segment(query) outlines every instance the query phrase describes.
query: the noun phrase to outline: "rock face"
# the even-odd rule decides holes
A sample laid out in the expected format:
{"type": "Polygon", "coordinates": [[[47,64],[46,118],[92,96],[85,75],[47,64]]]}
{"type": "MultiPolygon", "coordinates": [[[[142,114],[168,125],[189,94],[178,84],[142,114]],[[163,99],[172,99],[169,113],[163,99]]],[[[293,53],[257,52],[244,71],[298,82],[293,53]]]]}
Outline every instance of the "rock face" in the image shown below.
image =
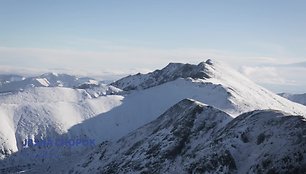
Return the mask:
{"type": "Polygon", "coordinates": [[[107,142],[103,143],[95,149],[81,162],[70,170],[71,173],[187,173],[302,173],[306,172],[306,126],[305,118],[300,116],[292,116],[278,111],[266,110],[249,112],[241,115],[234,119],[222,111],[189,99],[185,99],[172,107],[158,118],[154,121],[132,132],[115,143],[107,142]]]}

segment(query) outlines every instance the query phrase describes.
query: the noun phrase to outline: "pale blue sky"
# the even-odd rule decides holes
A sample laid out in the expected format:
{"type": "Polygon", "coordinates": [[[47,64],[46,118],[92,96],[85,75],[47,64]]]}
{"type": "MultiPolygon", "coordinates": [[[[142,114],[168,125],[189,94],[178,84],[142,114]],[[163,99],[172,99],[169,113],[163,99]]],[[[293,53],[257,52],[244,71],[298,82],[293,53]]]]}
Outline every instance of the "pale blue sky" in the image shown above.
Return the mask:
{"type": "Polygon", "coordinates": [[[170,61],[196,63],[210,57],[227,62],[259,83],[275,91],[291,91],[294,87],[294,92],[306,91],[306,84],[301,83],[303,76],[293,73],[306,71],[304,66],[286,68],[277,64],[288,64],[306,61],[306,1],[300,0],[231,0],[217,0],[213,1],[197,0],[123,0],[119,1],[113,0],[106,1],[98,0],[0,0],[0,65],[4,67],[37,68],[46,69],[63,68],[86,71],[108,71],[125,72],[144,71],[162,67],[170,61]],[[280,78],[281,74],[287,71],[294,77],[299,76],[293,83],[291,76],[280,78]],[[271,75],[261,75],[265,77],[271,77],[263,81],[259,74],[264,70],[271,75]]]}

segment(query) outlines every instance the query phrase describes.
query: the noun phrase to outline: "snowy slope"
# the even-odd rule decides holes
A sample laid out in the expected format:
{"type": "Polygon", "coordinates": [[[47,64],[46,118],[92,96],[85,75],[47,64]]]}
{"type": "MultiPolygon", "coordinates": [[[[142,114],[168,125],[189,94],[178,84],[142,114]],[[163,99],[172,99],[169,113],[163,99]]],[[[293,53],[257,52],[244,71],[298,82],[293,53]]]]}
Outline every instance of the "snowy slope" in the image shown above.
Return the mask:
{"type": "MultiPolygon", "coordinates": [[[[175,63],[171,63],[161,70],[157,70],[151,73],[145,74],[140,74],[129,76],[112,83],[112,85],[124,90],[138,89],[138,90],[151,88],[165,84],[172,84],[172,86],[165,91],[171,93],[171,87],[175,91],[176,95],[181,95],[181,93],[189,93],[189,94],[179,99],[188,98],[193,98],[210,105],[225,111],[233,115],[256,109],[276,109],[281,110],[295,114],[305,114],[305,108],[288,101],[254,83],[233,69],[222,63],[208,59],[208,60],[197,65],[175,63]],[[194,89],[200,89],[200,90],[190,95],[194,89]],[[228,106],[220,107],[221,103],[228,106]],[[183,82],[182,78],[189,82],[183,82]],[[205,100],[203,100],[197,96],[205,98],[205,100]],[[209,102],[214,99],[217,102],[209,102]],[[220,103],[216,104],[219,100],[220,103]],[[176,82],[180,80],[182,82],[176,82]]],[[[165,96],[166,99],[169,96],[165,96]]]]}
{"type": "Polygon", "coordinates": [[[280,93],[279,95],[285,98],[294,102],[299,103],[305,105],[306,105],[306,93],[304,94],[296,94],[284,93],[280,93]]]}
{"type": "Polygon", "coordinates": [[[34,87],[68,87],[73,88],[71,87],[76,87],[84,83],[98,83],[97,81],[91,78],[85,77],[79,78],[75,76],[64,74],[50,73],[46,73],[39,76],[26,78],[16,79],[15,75],[14,78],[6,81],[5,83],[0,84],[0,93],[3,92],[11,92],[23,90],[27,88],[34,87]]]}
{"type": "Polygon", "coordinates": [[[261,88],[258,89],[259,93],[244,92],[242,87],[234,90],[238,92],[233,93],[229,90],[221,85],[212,83],[189,79],[179,79],[154,87],[138,91],[134,91],[124,97],[121,105],[108,112],[99,115],[92,119],[86,120],[82,124],[74,126],[70,129],[71,134],[79,135],[79,130],[87,130],[87,134],[100,141],[107,140],[115,140],[123,136],[129,132],[155,119],[170,107],[181,100],[187,98],[191,98],[212,106],[226,112],[234,117],[242,113],[258,109],[271,109],[282,110],[294,114],[301,114],[305,115],[306,109],[305,107],[294,103],[265,90],[262,93],[261,88]],[[106,134],[100,133],[102,132],[109,132],[106,134]],[[112,129],[112,133],[108,131],[112,129]]]}
{"type": "Polygon", "coordinates": [[[152,122],[132,132],[114,143],[110,142],[104,142],[71,168],[60,166],[53,166],[49,172],[58,172],[59,169],[66,173],[109,173],[242,173],[302,173],[306,172],[306,124],[305,117],[295,116],[278,111],[270,110],[259,110],[243,114],[235,118],[219,110],[192,100],[185,99],[174,106],[152,122]]]}
{"type": "MultiPolygon", "coordinates": [[[[98,94],[93,92],[92,88],[89,94],[86,90],[80,89],[74,89],[54,87],[55,88],[30,88],[22,92],[6,93],[0,95],[0,115],[1,119],[0,126],[0,153],[6,155],[17,151],[23,148],[21,144],[23,140],[29,138],[42,139],[48,137],[54,138],[59,135],[67,132],[72,126],[96,115],[108,111],[121,104],[122,96],[114,95],[98,97],[98,94]],[[96,98],[92,97],[91,93],[94,93],[96,98]]],[[[97,92],[103,93],[103,89],[108,90],[108,88],[104,88],[97,92]]]]}

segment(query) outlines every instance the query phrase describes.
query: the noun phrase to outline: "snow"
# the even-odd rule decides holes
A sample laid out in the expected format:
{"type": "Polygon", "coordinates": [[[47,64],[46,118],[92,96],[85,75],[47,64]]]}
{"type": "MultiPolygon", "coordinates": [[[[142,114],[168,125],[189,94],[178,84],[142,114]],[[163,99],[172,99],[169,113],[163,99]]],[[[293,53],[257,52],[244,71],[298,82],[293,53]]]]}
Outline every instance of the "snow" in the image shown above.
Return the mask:
{"type": "MultiPolygon", "coordinates": [[[[226,126],[229,121],[241,117],[241,114],[250,111],[267,109],[280,110],[289,114],[306,116],[306,107],[283,98],[259,86],[226,65],[216,61],[208,60],[197,65],[171,63],[163,69],[146,74],[138,74],[124,78],[110,85],[104,85],[90,78],[79,78],[67,75],[48,73],[38,77],[33,77],[0,85],[0,91],[12,91],[0,94],[0,112],[1,116],[0,129],[0,150],[9,150],[15,152],[21,149],[21,141],[29,137],[38,139],[60,137],[86,137],[95,139],[98,144],[106,140],[114,142],[128,135],[133,131],[133,136],[128,137],[135,141],[143,139],[147,134],[145,129],[141,129],[135,132],[138,128],[151,122],[155,122],[157,118],[183,99],[189,98],[192,104],[182,111],[171,117],[173,122],[192,108],[200,106],[214,111],[212,116],[204,111],[206,117],[197,117],[198,120],[194,122],[194,127],[199,128],[202,122],[208,119],[215,121],[213,117],[215,113],[226,115],[219,120],[215,129],[199,132],[200,136],[190,146],[195,148],[205,143],[218,130],[226,126]]],[[[168,129],[159,130],[159,135],[151,139],[152,143],[162,142],[164,136],[170,133],[168,129]]],[[[172,141],[163,145],[164,150],[172,146],[172,141]]],[[[72,151],[64,149],[65,153],[74,155],[72,151]]],[[[143,154],[139,154],[138,158],[143,158],[143,154]]],[[[173,126],[170,120],[169,126],[173,126]]],[[[213,127],[215,124],[207,124],[213,127]]],[[[150,143],[143,146],[148,147],[150,143]]],[[[227,171],[226,167],[221,169],[227,171]]]]}
{"type": "Polygon", "coordinates": [[[43,78],[38,78],[36,79],[41,85],[46,87],[50,85],[50,84],[47,79],[43,78]]]}
{"type": "MultiPolygon", "coordinates": [[[[267,90],[256,84],[225,64],[215,61],[208,60],[209,64],[202,62],[198,65],[194,65],[173,63],[170,64],[162,70],[142,75],[138,74],[133,76],[129,76],[118,81],[112,84],[120,88],[129,90],[130,88],[141,89],[151,88],[160,86],[167,83],[171,83],[179,78],[173,79],[177,73],[181,73],[182,76],[187,75],[195,76],[195,78],[184,78],[185,80],[193,82],[191,83],[186,83],[174,84],[169,88],[173,88],[175,94],[171,96],[167,96],[167,93],[172,93],[171,89],[160,90],[155,94],[162,92],[165,98],[178,96],[187,93],[183,98],[193,98],[227,112],[234,116],[244,112],[259,109],[274,109],[281,110],[295,114],[305,115],[305,107],[297,105],[267,90]],[[196,74],[200,72],[205,72],[204,76],[200,77],[196,74]],[[193,89],[195,91],[198,85],[201,89],[196,92],[192,93],[193,89]],[[156,74],[161,75],[164,79],[156,77],[156,74]],[[185,73],[184,69],[190,70],[185,73]],[[211,88],[216,88],[216,90],[212,90],[211,88]],[[162,85],[159,83],[163,82],[162,85]]],[[[173,104],[180,100],[176,100],[173,104]]]]}
{"type": "Polygon", "coordinates": [[[25,78],[23,77],[15,76],[0,76],[0,92],[11,92],[20,91],[20,89],[23,89],[37,87],[70,87],[70,88],[78,86],[85,83],[95,84],[99,84],[99,82],[92,78],[84,77],[80,78],[75,76],[64,74],[50,73],[46,73],[39,76],[25,78]],[[7,80],[5,82],[1,82],[1,77],[2,77],[3,80],[7,80]]]}
{"type": "Polygon", "coordinates": [[[282,98],[271,92],[255,84],[238,73],[223,65],[219,65],[214,62],[214,67],[210,66],[207,68],[216,72],[212,74],[214,78],[204,79],[193,79],[189,78],[185,79],[180,78],[157,86],[142,90],[133,90],[128,94],[124,95],[124,99],[122,100],[122,104],[109,111],[97,116],[71,128],[70,132],[75,135],[80,135],[79,130],[85,131],[92,137],[99,141],[109,140],[113,141],[118,139],[141,126],[155,119],[173,105],[186,98],[191,98],[224,111],[234,118],[242,113],[259,109],[268,109],[281,110],[296,115],[305,115],[306,107],[294,103],[282,98]]]}
{"type": "Polygon", "coordinates": [[[1,120],[0,133],[5,140],[6,148],[11,150],[14,152],[21,148],[21,141],[31,136],[35,137],[41,135],[50,137],[54,136],[53,138],[68,131],[68,129],[77,124],[100,113],[107,112],[113,108],[121,104],[122,96],[118,96],[114,95],[110,96],[103,96],[96,98],[91,98],[85,90],[80,90],[55,87],[57,88],[31,88],[24,91],[11,94],[5,94],[0,97],[0,108],[1,120]],[[48,134],[51,130],[52,134],[48,134]]]}
{"type": "MultiPolygon", "coordinates": [[[[71,167],[65,170],[71,170],[75,172],[87,173],[93,171],[104,173],[112,172],[135,173],[149,172],[156,173],[175,173],[179,171],[181,173],[218,173],[222,172],[227,173],[258,173],[261,171],[278,171],[275,173],[289,173],[293,171],[301,174],[306,163],[305,156],[306,139],[301,138],[301,134],[305,131],[305,118],[291,115],[279,111],[267,110],[259,110],[246,113],[234,118],[217,109],[195,101],[185,99],[175,105],[155,120],[130,133],[114,143],[104,143],[94,149],[80,161],[73,162],[71,167]],[[177,145],[182,141],[183,143],[182,147],[177,145]],[[287,162],[283,159],[288,159],[287,162]]],[[[51,171],[55,171],[58,169],[54,166],[51,171]]]]}
{"type": "MultiPolygon", "coordinates": [[[[112,86],[105,85],[83,89],[73,89],[60,87],[44,88],[30,88],[22,92],[9,93],[4,94],[0,97],[1,107],[9,110],[11,114],[6,116],[7,120],[13,119],[14,123],[13,127],[17,130],[19,121],[21,116],[32,121],[23,121],[29,124],[38,130],[37,124],[45,123],[46,126],[55,127],[55,132],[59,134],[65,133],[69,130],[72,135],[77,136],[85,134],[96,139],[100,142],[104,140],[114,140],[118,139],[141,126],[155,119],[173,105],[185,98],[191,98],[219,109],[235,117],[242,113],[258,109],[270,109],[281,110],[293,114],[305,115],[305,107],[289,101],[255,84],[234,70],[223,64],[215,61],[209,61],[210,64],[203,62],[196,66],[196,69],[202,68],[211,78],[181,78],[158,85],[142,90],[136,90],[124,93],[119,89],[112,86]],[[118,95],[108,95],[113,93],[118,95]]],[[[169,76],[178,68],[182,68],[184,64],[171,63],[165,69],[165,73],[169,76]]],[[[132,79],[131,84],[136,81],[136,87],[141,80],[146,80],[151,74],[131,76],[127,79],[132,79]]],[[[20,137],[17,141],[29,135],[34,135],[39,132],[31,132],[31,130],[23,130],[20,137]]],[[[49,74],[45,74],[44,77],[50,76],[57,77],[60,75],[49,74]]],[[[9,148],[16,150],[16,145],[9,148]]],[[[16,139],[15,136],[10,136],[11,139],[16,139]]]]}

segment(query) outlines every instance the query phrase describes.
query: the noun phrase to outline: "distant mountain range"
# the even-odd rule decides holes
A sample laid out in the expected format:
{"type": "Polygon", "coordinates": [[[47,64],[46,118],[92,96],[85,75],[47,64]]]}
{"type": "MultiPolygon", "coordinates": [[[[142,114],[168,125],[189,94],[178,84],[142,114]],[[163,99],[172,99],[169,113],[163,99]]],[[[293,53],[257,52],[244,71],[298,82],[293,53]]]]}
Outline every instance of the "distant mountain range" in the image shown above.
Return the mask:
{"type": "Polygon", "coordinates": [[[287,99],[292,101],[298,103],[305,105],[306,105],[306,93],[304,94],[296,94],[284,93],[280,93],[279,95],[285,98],[287,98],[287,99]]]}
{"type": "Polygon", "coordinates": [[[65,74],[50,73],[46,73],[39,76],[33,77],[28,77],[28,78],[17,75],[0,75],[0,93],[7,92],[11,92],[18,91],[33,87],[67,87],[71,88],[72,87],[76,87],[85,83],[96,84],[100,83],[99,82],[92,78],[86,77],[78,78],[78,77],[65,74]]]}

